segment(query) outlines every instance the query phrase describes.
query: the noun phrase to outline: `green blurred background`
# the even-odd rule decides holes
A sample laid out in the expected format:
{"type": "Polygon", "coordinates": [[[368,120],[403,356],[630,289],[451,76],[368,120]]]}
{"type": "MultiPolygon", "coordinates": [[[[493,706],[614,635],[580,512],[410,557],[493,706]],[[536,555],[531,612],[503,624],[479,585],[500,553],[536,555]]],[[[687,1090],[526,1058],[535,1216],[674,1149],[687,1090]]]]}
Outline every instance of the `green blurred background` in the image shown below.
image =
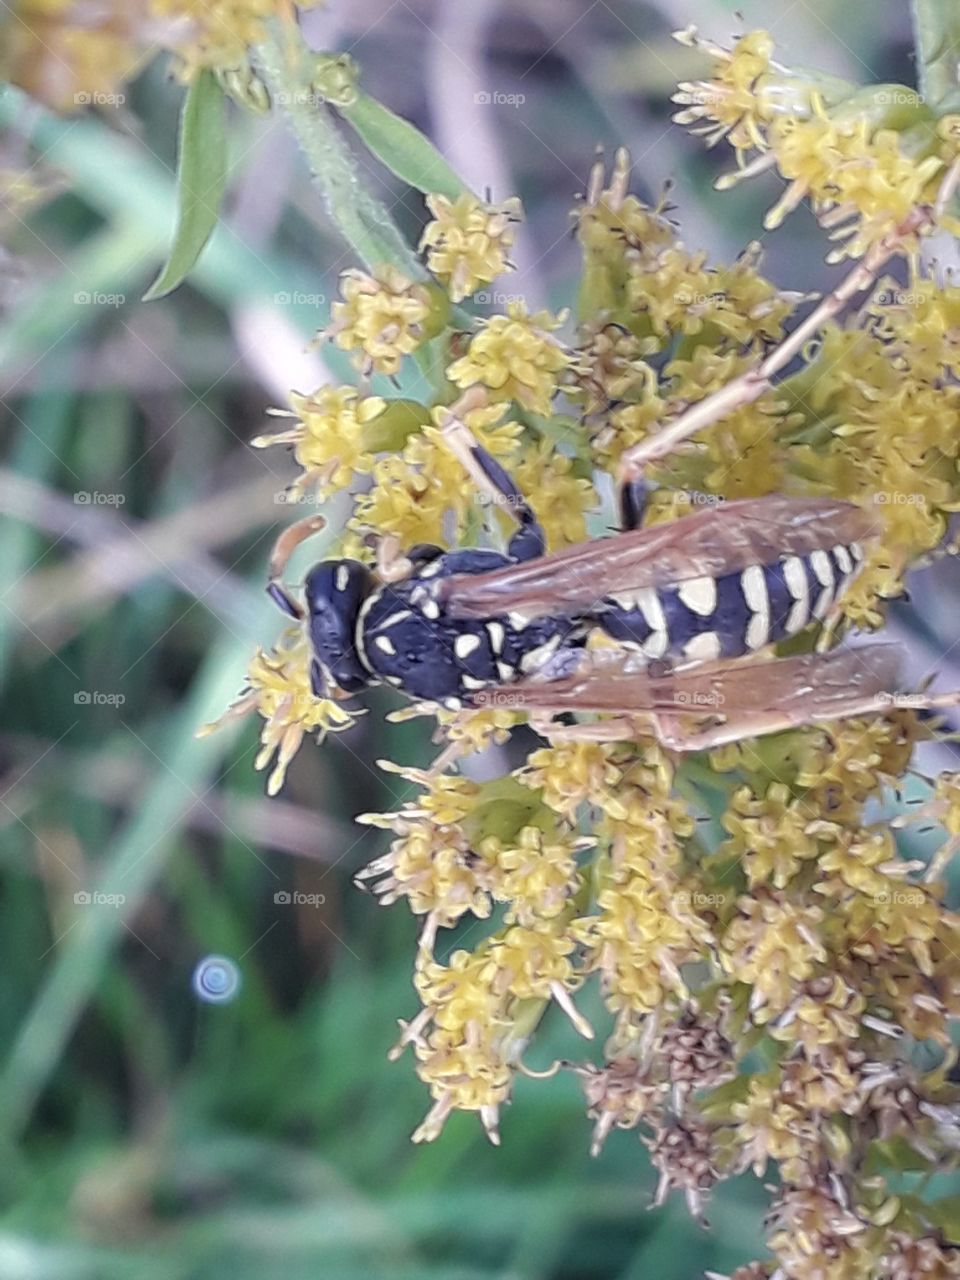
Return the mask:
{"type": "MultiPolygon", "coordinates": [[[[589,1125],[575,1076],[519,1084],[495,1151],[473,1117],[455,1116],[434,1146],[412,1147],[408,1136],[429,1103],[408,1059],[387,1063],[398,1019],[416,1011],[410,976],[416,926],[401,906],[387,912],[352,887],[351,875],[385,848],[385,834],[352,826],[356,812],[397,806],[409,788],[374,767],[379,756],[419,764],[432,753],[420,724],[388,725],[384,695],[352,734],[301,751],[280,799],[266,800],[252,722],[198,742],[193,733],[238,691],[254,644],[273,642],[279,620],[261,592],[270,540],[291,514],[278,498],[294,472],[284,453],[251,450],[268,408],[345,371],[305,344],[326,319],[338,272],[350,264],[281,119],[232,114],[233,166],[224,222],[189,283],[160,303],[139,302],[170,242],[179,87],[156,62],[127,91],[126,103],[59,121],[10,92],[0,99],[3,156],[62,182],[62,194],[25,222],[6,219],[0,342],[0,408],[5,456],[0,472],[0,727],[0,1144],[0,1280],[258,1280],[368,1276],[441,1280],[604,1277],[690,1280],[707,1267],[723,1273],[761,1252],[762,1187],[746,1178],[713,1197],[709,1232],[692,1224],[678,1199],[649,1214],[653,1178],[636,1134],[614,1133],[600,1159],[588,1157],[589,1125]],[[232,957],[243,977],[239,995],[222,1006],[198,1001],[190,983],[195,966],[212,952],[232,957]],[[274,898],[296,890],[324,901],[297,907],[274,898]]],[[[671,178],[685,241],[728,259],[757,234],[778,184],[767,178],[719,197],[710,186],[730,154],[709,153],[670,122],[669,91],[695,64],[668,33],[692,21],[720,41],[754,25],[772,29],[781,60],[863,80],[913,80],[906,2],[597,0],[333,1],[305,23],[314,46],[352,53],[367,90],[425,130],[474,189],[522,196],[528,217],[514,253],[520,271],[496,287],[556,307],[572,302],[578,260],[567,213],[598,147],[630,146],[638,191],[653,199],[671,178]]],[[[803,210],[768,245],[767,271],[786,288],[817,289],[831,279],[819,232],[803,210]]],[[[421,200],[363,156],[370,182],[414,240],[425,217],[421,200]]],[[[572,1049],[560,1019],[548,1021],[534,1066],[572,1049]]],[[[935,600],[937,577],[925,575],[923,598],[935,600]]],[[[949,625],[930,604],[927,627],[949,625]]]]}

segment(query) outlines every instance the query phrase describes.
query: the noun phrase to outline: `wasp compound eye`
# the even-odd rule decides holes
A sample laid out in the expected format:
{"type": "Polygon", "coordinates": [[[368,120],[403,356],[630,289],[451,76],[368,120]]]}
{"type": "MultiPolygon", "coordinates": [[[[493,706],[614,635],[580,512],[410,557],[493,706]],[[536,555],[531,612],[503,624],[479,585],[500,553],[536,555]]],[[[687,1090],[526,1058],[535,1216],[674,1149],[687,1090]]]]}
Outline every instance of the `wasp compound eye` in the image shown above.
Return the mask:
{"type": "Polygon", "coordinates": [[[215,1004],[230,1003],[236,996],[242,987],[242,980],[239,968],[230,958],[220,955],[210,955],[201,960],[194,969],[192,977],[192,986],[195,994],[202,1002],[215,1004]]]}

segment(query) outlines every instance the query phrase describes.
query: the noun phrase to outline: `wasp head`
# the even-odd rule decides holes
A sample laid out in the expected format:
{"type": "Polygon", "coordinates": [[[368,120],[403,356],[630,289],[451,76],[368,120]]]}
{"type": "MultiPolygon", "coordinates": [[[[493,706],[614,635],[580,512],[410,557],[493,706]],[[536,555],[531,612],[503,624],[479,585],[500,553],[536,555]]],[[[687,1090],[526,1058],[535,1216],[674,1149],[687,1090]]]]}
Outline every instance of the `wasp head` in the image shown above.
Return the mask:
{"type": "Polygon", "coordinates": [[[360,660],[356,646],[357,624],[361,607],[373,587],[373,578],[368,568],[358,561],[342,559],[321,562],[310,571],[305,582],[306,621],[315,659],[311,669],[311,677],[315,692],[322,695],[325,679],[330,679],[345,692],[354,692],[369,684],[369,675],[360,660]]]}

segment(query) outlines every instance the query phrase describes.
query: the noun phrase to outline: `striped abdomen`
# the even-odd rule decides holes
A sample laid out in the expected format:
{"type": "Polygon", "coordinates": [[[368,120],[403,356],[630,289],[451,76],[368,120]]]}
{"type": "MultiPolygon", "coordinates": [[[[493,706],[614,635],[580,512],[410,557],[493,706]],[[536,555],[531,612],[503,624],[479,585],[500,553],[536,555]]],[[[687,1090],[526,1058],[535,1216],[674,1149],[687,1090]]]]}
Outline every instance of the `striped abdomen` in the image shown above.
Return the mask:
{"type": "Polygon", "coordinates": [[[667,659],[707,660],[739,657],[797,633],[814,620],[822,620],[859,570],[863,561],[863,550],[857,543],[783,558],[772,564],[754,566],[715,578],[691,578],[671,587],[643,589],[633,593],[618,593],[605,599],[591,619],[612,638],[639,651],[652,660],[667,659]]]}

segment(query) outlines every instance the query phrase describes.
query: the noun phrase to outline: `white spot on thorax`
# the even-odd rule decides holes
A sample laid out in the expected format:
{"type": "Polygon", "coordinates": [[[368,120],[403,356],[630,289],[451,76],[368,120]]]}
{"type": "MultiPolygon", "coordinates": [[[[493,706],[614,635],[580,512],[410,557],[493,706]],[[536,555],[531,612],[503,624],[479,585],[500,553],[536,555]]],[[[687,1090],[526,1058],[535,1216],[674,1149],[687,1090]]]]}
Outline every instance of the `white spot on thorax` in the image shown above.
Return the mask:
{"type": "Polygon", "coordinates": [[[391,656],[396,656],[396,649],[392,641],[389,637],[381,635],[377,635],[374,639],[375,646],[384,653],[391,656]]]}
{"type": "Polygon", "coordinates": [[[412,611],[408,609],[403,609],[394,612],[378,624],[380,629],[384,629],[392,626],[412,616],[412,611]]]}
{"type": "Polygon", "coordinates": [[[472,634],[466,634],[456,637],[454,643],[454,651],[457,658],[464,659],[468,657],[480,647],[481,642],[479,636],[472,634]]]}
{"type": "Polygon", "coordinates": [[[492,651],[495,655],[499,655],[502,650],[505,638],[505,629],[502,623],[495,621],[486,622],[486,628],[489,638],[492,651]]]}
{"type": "Polygon", "coordinates": [[[342,592],[346,590],[350,580],[350,572],[347,565],[342,564],[337,567],[335,575],[335,586],[338,591],[342,592]]]}

